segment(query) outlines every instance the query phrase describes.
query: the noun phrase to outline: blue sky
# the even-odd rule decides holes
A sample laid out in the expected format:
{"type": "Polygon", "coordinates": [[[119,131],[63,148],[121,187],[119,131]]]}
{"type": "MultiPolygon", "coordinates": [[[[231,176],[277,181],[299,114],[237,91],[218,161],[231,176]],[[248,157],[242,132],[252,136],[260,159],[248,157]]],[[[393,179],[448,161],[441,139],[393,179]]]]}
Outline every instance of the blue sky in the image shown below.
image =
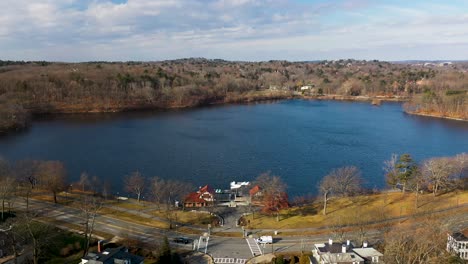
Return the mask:
{"type": "Polygon", "coordinates": [[[189,57],[199,57],[254,61],[275,59],[298,60],[342,59],[351,58],[359,59],[400,60],[423,59],[468,60],[468,1],[456,0],[447,1],[423,0],[404,1],[398,0],[231,0],[1,0],[0,5],[0,59],[25,60],[79,61],[102,60],[159,60],[189,57]]]}

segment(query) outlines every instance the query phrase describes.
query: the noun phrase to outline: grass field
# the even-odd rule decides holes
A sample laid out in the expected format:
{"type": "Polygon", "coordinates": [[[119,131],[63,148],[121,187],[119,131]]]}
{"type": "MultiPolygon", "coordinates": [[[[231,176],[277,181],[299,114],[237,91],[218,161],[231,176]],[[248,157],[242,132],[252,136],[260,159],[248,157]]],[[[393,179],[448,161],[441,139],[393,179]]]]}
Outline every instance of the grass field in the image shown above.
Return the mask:
{"type": "Polygon", "coordinates": [[[283,210],[280,212],[279,223],[275,215],[268,215],[260,214],[250,215],[247,219],[251,221],[247,228],[282,229],[305,228],[318,228],[333,225],[346,225],[385,220],[402,216],[409,216],[418,213],[424,213],[454,207],[461,205],[468,204],[468,192],[456,192],[440,195],[435,197],[431,194],[418,195],[418,207],[416,207],[416,194],[410,193],[388,192],[379,194],[346,198],[339,198],[330,200],[328,204],[327,215],[322,215],[322,208],[323,204],[319,201],[310,205],[283,210]]]}

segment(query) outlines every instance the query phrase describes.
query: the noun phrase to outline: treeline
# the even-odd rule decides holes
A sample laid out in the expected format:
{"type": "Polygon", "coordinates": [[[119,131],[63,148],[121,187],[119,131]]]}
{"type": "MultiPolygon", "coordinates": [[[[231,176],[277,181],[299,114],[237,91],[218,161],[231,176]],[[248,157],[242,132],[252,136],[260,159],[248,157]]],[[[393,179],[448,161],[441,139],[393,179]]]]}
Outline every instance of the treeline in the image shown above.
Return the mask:
{"type": "MultiPolygon", "coordinates": [[[[0,201],[1,205],[0,220],[0,230],[5,230],[6,243],[11,245],[11,254],[16,258],[26,247],[31,249],[31,263],[44,263],[52,257],[53,250],[61,252],[56,255],[67,256],[81,251],[85,257],[96,241],[93,237],[96,232],[95,227],[95,220],[109,199],[113,198],[110,182],[103,182],[97,177],[82,173],[79,180],[75,182],[68,181],[66,168],[62,162],[49,160],[20,160],[13,163],[0,157],[0,201]],[[83,236],[74,236],[80,239],[70,244],[57,244],[52,241],[56,238],[56,228],[43,220],[45,211],[30,203],[31,197],[49,193],[55,203],[61,202],[78,210],[78,215],[82,220],[80,228],[83,236]],[[24,201],[25,207],[21,207],[24,201]]],[[[191,184],[174,180],[164,180],[157,177],[145,178],[138,172],[134,172],[123,179],[125,190],[140,197],[141,194],[148,194],[147,199],[154,202],[160,209],[163,204],[165,212],[165,218],[169,223],[169,228],[174,228],[173,222],[177,220],[175,201],[183,198],[186,193],[192,190],[191,184]]],[[[156,263],[182,263],[179,255],[175,252],[171,252],[167,238],[161,241],[156,240],[149,243],[150,252],[146,251],[146,255],[156,259],[156,263]]],[[[124,237],[123,244],[132,248],[141,248],[142,242],[124,237]]]]}
{"type": "MultiPolygon", "coordinates": [[[[432,192],[434,196],[444,192],[449,192],[460,188],[465,189],[467,184],[468,174],[468,154],[462,153],[452,157],[437,157],[424,160],[419,164],[414,161],[410,154],[405,154],[399,155],[393,154],[390,159],[384,162],[385,175],[387,184],[393,188],[399,188],[402,192],[409,191],[413,191],[416,195],[424,191],[432,192]]],[[[416,207],[418,206],[416,198],[416,207]]]]}
{"type": "MultiPolygon", "coordinates": [[[[221,60],[193,59],[173,60],[175,61],[110,63],[102,62],[75,63],[22,62],[0,61],[0,113],[1,117],[0,132],[8,128],[21,128],[27,121],[27,113],[46,113],[109,112],[133,109],[187,107],[208,104],[286,98],[301,94],[301,87],[306,85],[312,88],[306,93],[315,96],[323,95],[364,96],[401,96],[424,95],[430,93],[447,96],[458,100],[435,100],[440,104],[447,105],[447,114],[465,115],[467,111],[461,100],[466,100],[468,81],[465,77],[467,65],[461,63],[442,67],[425,67],[420,65],[392,64],[387,62],[346,60],[314,62],[295,62],[279,61],[257,62],[232,62],[221,60]]],[[[420,112],[428,106],[419,104],[415,100],[414,104],[420,112]]]]}

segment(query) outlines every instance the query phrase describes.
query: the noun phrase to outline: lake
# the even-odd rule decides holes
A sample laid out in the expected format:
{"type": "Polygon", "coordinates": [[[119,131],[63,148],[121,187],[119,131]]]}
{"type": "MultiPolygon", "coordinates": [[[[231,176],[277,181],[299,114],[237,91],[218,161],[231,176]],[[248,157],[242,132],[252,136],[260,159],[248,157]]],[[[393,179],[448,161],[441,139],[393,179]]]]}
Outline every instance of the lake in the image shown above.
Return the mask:
{"type": "Polygon", "coordinates": [[[334,168],[353,164],[361,169],[367,188],[384,188],[383,161],[389,158],[392,153],[411,153],[418,162],[428,157],[454,155],[468,150],[468,122],[455,121],[407,115],[403,112],[400,103],[384,103],[379,108],[368,103],[327,101],[288,100],[270,103],[261,103],[245,105],[231,105],[158,112],[136,112],[112,114],[64,115],[36,119],[29,130],[11,135],[0,137],[0,155],[11,160],[30,158],[35,159],[61,160],[66,164],[69,181],[77,181],[82,170],[111,182],[115,193],[122,192],[122,177],[137,169],[148,177],[155,176],[190,181],[196,186],[209,184],[216,188],[227,188],[230,181],[249,181],[255,179],[260,173],[268,171],[281,177],[287,183],[290,196],[317,193],[316,187],[321,178],[334,168]]]}

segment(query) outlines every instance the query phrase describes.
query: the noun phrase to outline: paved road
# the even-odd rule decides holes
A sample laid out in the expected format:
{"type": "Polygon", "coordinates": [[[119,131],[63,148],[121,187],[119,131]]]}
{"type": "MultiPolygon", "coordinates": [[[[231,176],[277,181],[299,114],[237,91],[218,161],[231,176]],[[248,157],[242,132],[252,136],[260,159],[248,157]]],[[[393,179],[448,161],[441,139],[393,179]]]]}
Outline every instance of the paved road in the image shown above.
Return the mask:
{"type": "MultiPolygon", "coordinates": [[[[96,219],[95,229],[115,236],[126,237],[146,242],[160,241],[164,235],[170,238],[181,235],[172,231],[164,230],[151,227],[144,225],[132,223],[107,216],[99,215],[96,219]]],[[[253,245],[242,238],[235,238],[211,236],[208,242],[207,253],[221,261],[240,261],[251,258],[255,252],[252,249],[253,245]]],[[[274,237],[275,243],[259,247],[263,253],[294,251],[310,251],[314,243],[327,242],[331,234],[291,237],[281,237],[281,234],[274,237]]],[[[80,226],[83,224],[83,220],[80,216],[80,210],[62,205],[40,201],[30,200],[30,209],[39,212],[41,216],[58,220],[80,226]]],[[[468,224],[468,217],[464,214],[459,214],[452,218],[450,225],[458,227],[466,227],[468,224]]],[[[233,224],[231,220],[228,225],[224,227],[225,232],[240,232],[243,230],[233,224]]],[[[372,239],[378,239],[381,235],[378,230],[369,230],[367,236],[372,239]]],[[[25,207],[25,201],[18,198],[15,202],[15,207],[25,207]]],[[[179,244],[171,243],[175,246],[187,249],[191,249],[193,244],[179,244]]],[[[194,240],[200,238],[197,236],[191,236],[183,235],[194,240]]],[[[234,215],[230,219],[234,219],[238,216],[234,215]]],[[[232,262],[219,262],[222,263],[234,263],[232,262]]]]}
{"type": "MultiPolygon", "coordinates": [[[[161,240],[164,236],[173,237],[181,235],[172,231],[164,230],[151,227],[145,225],[137,224],[103,215],[97,215],[95,225],[95,230],[107,233],[114,236],[124,237],[150,243],[156,240],[161,240]]],[[[39,212],[38,218],[48,219],[49,218],[72,224],[79,226],[83,226],[84,220],[81,216],[81,210],[57,204],[40,201],[30,200],[29,206],[31,211],[39,212]]],[[[24,200],[18,199],[15,202],[15,206],[25,208],[26,206],[24,200]]],[[[192,245],[182,245],[189,248],[192,245]]]]}

